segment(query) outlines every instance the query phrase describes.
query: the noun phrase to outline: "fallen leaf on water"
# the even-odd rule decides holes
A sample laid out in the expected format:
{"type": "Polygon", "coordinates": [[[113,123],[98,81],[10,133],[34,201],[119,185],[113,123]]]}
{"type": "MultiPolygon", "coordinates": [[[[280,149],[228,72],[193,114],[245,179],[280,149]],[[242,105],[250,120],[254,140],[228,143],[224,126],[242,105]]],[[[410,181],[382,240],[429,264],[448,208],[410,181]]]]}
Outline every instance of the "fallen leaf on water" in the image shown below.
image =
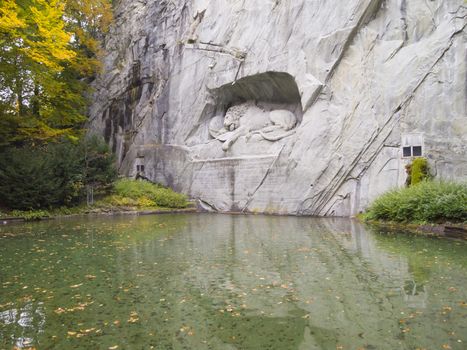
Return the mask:
{"type": "Polygon", "coordinates": [[[443,308],[443,312],[441,313],[446,314],[452,311],[452,308],[449,306],[444,306],[443,308]]]}
{"type": "Polygon", "coordinates": [[[89,333],[94,331],[96,329],[94,328],[89,328],[91,329],[80,330],[81,333],[89,333]]]}
{"type": "Polygon", "coordinates": [[[29,302],[33,300],[33,297],[31,295],[28,295],[21,297],[19,300],[23,302],[29,302]]]}
{"type": "Polygon", "coordinates": [[[312,249],[305,247],[301,247],[303,248],[299,248],[298,247],[297,252],[310,252],[311,250],[312,249]]]}
{"type": "Polygon", "coordinates": [[[0,309],[11,306],[14,304],[11,302],[7,302],[9,303],[1,304],[0,305],[0,309]]]}
{"type": "Polygon", "coordinates": [[[135,323],[139,321],[139,319],[138,314],[134,311],[130,313],[130,318],[126,321],[129,323],[135,323]]]}

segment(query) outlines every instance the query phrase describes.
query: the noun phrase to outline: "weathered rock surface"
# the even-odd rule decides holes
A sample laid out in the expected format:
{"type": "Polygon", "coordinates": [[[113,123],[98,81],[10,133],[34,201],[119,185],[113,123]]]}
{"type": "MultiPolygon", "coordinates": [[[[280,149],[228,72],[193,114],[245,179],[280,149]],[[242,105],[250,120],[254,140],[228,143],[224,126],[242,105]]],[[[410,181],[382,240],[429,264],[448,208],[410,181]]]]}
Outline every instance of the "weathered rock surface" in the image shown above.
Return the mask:
{"type": "Polygon", "coordinates": [[[378,195],[405,182],[405,165],[411,157],[403,157],[403,150],[418,153],[420,145],[436,176],[449,179],[467,179],[466,5],[463,0],[351,0],[347,1],[289,0],[260,1],[220,0],[121,0],[116,9],[116,24],[107,39],[103,73],[96,83],[95,101],[91,109],[91,128],[104,135],[118,156],[120,171],[127,175],[135,175],[137,165],[144,165],[147,178],[173,187],[197,199],[207,210],[322,215],[352,215],[362,210],[378,195]],[[258,132],[241,132],[226,148],[224,141],[239,129],[239,125],[225,127],[223,121],[228,110],[242,111],[242,104],[268,115],[287,113],[294,114],[296,122],[290,131],[268,119],[258,132]],[[212,126],[216,124],[224,136],[213,139],[212,126]],[[264,135],[278,135],[285,131],[291,132],[285,137],[269,140],[264,135]]]}

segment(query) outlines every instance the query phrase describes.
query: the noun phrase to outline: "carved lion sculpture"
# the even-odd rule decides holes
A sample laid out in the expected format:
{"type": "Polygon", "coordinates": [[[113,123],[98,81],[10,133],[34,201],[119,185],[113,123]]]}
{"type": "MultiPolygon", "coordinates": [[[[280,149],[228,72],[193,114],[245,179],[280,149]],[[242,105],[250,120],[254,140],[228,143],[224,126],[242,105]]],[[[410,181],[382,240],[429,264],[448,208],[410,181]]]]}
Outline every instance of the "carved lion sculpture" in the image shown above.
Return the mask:
{"type": "Polygon", "coordinates": [[[291,112],[287,110],[280,110],[266,111],[251,103],[246,103],[230,107],[225,116],[216,116],[210,121],[209,130],[211,136],[219,141],[223,142],[222,149],[226,152],[238,138],[242,136],[249,138],[255,134],[259,134],[264,139],[270,141],[277,141],[291,135],[295,132],[294,128],[297,122],[296,116],[291,112]],[[223,126],[220,128],[221,122],[223,126]]]}

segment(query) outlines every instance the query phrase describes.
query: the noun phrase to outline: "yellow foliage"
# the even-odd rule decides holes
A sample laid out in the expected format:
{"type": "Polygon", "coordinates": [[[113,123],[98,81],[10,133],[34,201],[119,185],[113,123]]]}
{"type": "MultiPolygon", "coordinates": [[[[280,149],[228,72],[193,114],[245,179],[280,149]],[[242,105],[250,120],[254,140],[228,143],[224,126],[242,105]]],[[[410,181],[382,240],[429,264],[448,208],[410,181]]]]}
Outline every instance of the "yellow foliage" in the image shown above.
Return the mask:
{"type": "Polygon", "coordinates": [[[40,64],[42,64],[55,71],[61,71],[63,68],[61,64],[64,61],[68,61],[74,58],[77,54],[71,48],[70,43],[72,35],[65,31],[65,24],[63,20],[65,6],[59,0],[34,0],[35,6],[30,6],[28,19],[37,29],[36,34],[25,38],[26,46],[23,48],[24,54],[40,64]]]}
{"type": "Polygon", "coordinates": [[[138,199],[137,204],[140,207],[155,207],[156,205],[156,203],[152,200],[144,196],[138,199]]]}
{"type": "Polygon", "coordinates": [[[26,25],[24,21],[18,17],[18,6],[14,0],[4,0],[0,8],[0,31],[10,32],[15,29],[20,28],[24,28],[26,25]]]}
{"type": "Polygon", "coordinates": [[[17,133],[23,138],[30,139],[34,139],[40,141],[45,141],[50,140],[57,139],[63,136],[66,136],[72,140],[77,138],[77,134],[70,128],[60,128],[60,129],[51,127],[44,122],[32,117],[21,121],[17,133]]]}
{"type": "Polygon", "coordinates": [[[134,206],[136,205],[136,201],[130,198],[125,197],[117,195],[112,195],[104,199],[106,200],[104,201],[113,206],[120,207],[129,207],[134,206]]]}

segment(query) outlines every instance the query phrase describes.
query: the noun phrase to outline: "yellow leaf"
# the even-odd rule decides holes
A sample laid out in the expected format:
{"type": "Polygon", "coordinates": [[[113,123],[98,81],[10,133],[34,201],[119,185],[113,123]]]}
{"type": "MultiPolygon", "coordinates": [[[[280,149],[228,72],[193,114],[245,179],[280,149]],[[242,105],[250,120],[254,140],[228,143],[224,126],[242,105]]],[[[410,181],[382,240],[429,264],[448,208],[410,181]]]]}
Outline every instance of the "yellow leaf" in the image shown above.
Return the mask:
{"type": "Polygon", "coordinates": [[[91,329],[81,330],[82,333],[89,333],[94,331],[96,329],[94,328],[89,328],[91,329]]]}

